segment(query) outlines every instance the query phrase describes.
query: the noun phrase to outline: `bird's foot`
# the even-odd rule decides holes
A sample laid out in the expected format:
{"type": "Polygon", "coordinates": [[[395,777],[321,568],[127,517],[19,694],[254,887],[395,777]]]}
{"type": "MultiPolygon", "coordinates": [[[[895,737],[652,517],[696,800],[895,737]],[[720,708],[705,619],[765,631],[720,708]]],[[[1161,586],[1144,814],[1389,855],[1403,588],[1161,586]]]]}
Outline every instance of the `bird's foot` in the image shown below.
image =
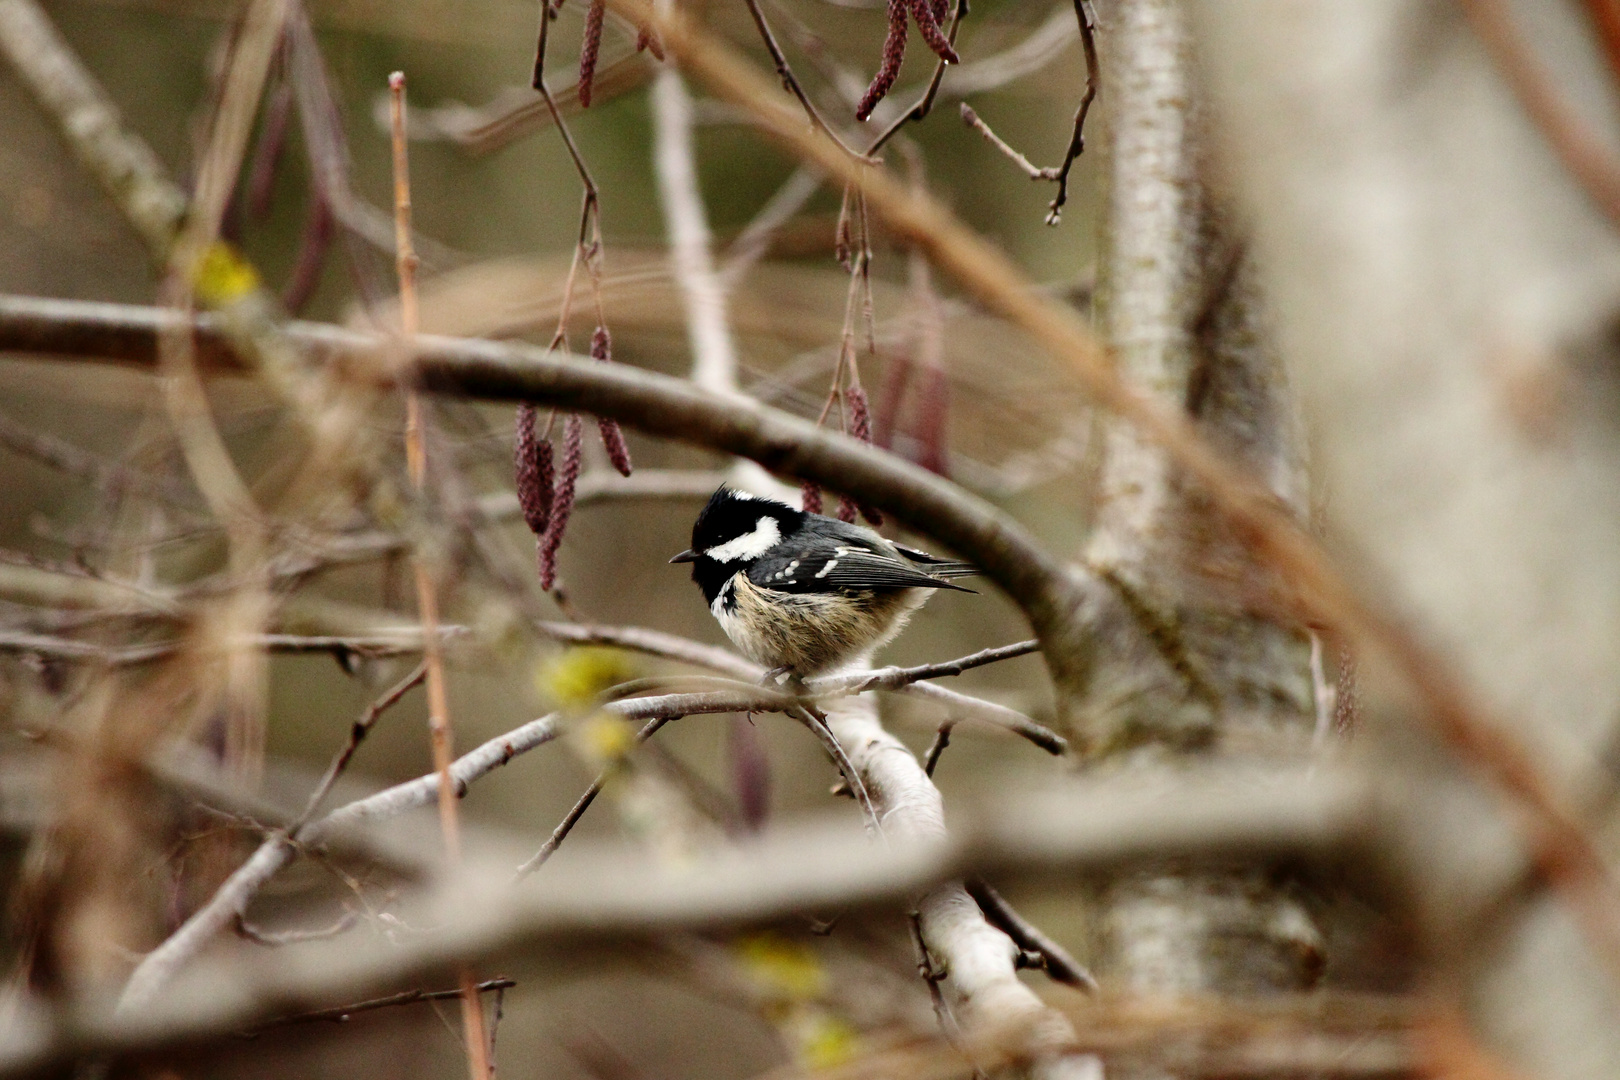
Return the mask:
{"type": "Polygon", "coordinates": [[[761,684],[768,687],[786,686],[791,689],[802,686],[802,680],[789,665],[783,665],[771,669],[765,673],[761,680],[761,684]]]}

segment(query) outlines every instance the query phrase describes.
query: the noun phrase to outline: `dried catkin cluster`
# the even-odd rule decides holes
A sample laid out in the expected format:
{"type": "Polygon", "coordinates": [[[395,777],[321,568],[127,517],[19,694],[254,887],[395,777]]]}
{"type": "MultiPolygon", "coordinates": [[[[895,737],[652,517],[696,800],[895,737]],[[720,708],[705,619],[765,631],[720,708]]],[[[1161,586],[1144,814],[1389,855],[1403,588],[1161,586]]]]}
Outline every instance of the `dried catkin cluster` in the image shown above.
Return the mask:
{"type": "Polygon", "coordinates": [[[882,49],[882,56],[878,70],[858,105],[856,119],[864,122],[892,87],[898,76],[903,62],[909,33],[908,16],[916,22],[919,32],[926,44],[946,63],[958,63],[959,58],[942,28],[948,17],[948,0],[888,0],[888,31],[882,49]]]}
{"type": "MultiPolygon", "coordinates": [[[[573,509],[583,456],[583,422],[578,414],[569,413],[564,421],[561,469],[555,469],[548,425],[546,438],[539,438],[535,430],[536,410],[531,403],[518,406],[514,447],[515,486],[524,520],[537,539],[539,576],[542,587],[550,591],[556,581],[556,556],[573,509]]],[[[599,433],[611,464],[622,476],[630,476],[633,468],[628,446],[618,423],[609,418],[598,418],[599,433]]],[[[592,336],[591,355],[600,362],[611,362],[611,337],[605,326],[597,326],[592,336]]]]}

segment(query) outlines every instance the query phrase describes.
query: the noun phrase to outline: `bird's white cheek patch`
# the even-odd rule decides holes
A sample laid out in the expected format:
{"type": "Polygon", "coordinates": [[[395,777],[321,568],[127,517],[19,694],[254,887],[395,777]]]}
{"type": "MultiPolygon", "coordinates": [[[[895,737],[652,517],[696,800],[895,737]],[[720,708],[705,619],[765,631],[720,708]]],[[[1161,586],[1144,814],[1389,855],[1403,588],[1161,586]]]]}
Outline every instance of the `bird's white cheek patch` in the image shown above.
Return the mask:
{"type": "Polygon", "coordinates": [[[703,552],[708,558],[723,563],[744,559],[757,558],[776,545],[782,537],[776,518],[767,515],[759,518],[754,529],[747,533],[703,552]]]}

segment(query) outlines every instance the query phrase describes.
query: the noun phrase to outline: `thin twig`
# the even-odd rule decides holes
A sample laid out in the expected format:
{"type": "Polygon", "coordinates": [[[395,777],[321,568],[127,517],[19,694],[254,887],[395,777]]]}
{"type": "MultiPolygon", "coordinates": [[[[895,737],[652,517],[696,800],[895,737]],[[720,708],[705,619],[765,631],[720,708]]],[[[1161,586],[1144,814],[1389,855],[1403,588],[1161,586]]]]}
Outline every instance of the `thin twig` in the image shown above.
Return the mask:
{"type": "MultiPolygon", "coordinates": [[[[569,834],[620,766],[616,764],[604,769],[570,809],[538,851],[515,870],[513,881],[520,881],[543,866],[569,834]]],[[[635,735],[632,745],[639,746],[675,717],[658,717],[647,722],[635,735]]]]}
{"type": "Polygon", "coordinates": [[[881,818],[859,772],[852,763],[843,747],[823,716],[808,706],[800,704],[784,710],[786,714],[804,723],[823,745],[842,775],[845,783],[862,811],[866,826],[875,834],[882,835],[881,818]]]}
{"type": "MultiPolygon", "coordinates": [[[[927,987],[931,1003],[942,1034],[948,1044],[967,1057],[961,1030],[939,984],[949,975],[947,971],[937,965],[924,938],[920,914],[914,910],[908,913],[908,923],[914,951],[917,957],[917,972],[927,987]]],[[[975,1062],[972,1067],[975,1080],[984,1080],[985,1074],[975,1062]]]]}
{"type": "Polygon", "coordinates": [[[784,88],[794,95],[813,127],[823,133],[846,153],[854,157],[860,156],[856,151],[845,143],[823,118],[793,72],[780,45],[771,29],[757,0],[744,0],[784,88]]]}
{"type": "Polygon", "coordinates": [[[311,818],[340,776],[364,739],[381,716],[427,677],[428,670],[427,661],[423,660],[404,678],[371,703],[352,725],[347,742],[334,758],[311,794],[303,811],[288,830],[296,840],[299,831],[311,818]]]}
{"type": "MultiPolygon", "coordinates": [[[[256,1026],[242,1034],[250,1037],[271,1029],[305,1023],[320,1022],[345,1023],[355,1014],[404,1005],[460,998],[464,992],[461,988],[451,990],[433,991],[414,990],[344,1006],[301,1013],[276,1019],[256,1026]]],[[[502,977],[488,980],[476,984],[473,989],[479,994],[490,992],[500,993],[517,985],[514,980],[502,977]]]]}
{"type": "Polygon", "coordinates": [[[1017,165],[1026,175],[1035,180],[1051,180],[1056,178],[1056,170],[1034,165],[1027,157],[1000,138],[976,112],[968,103],[962,102],[959,107],[960,114],[967,125],[977,131],[993,146],[1017,165]]]}
{"type": "MultiPolygon", "coordinates": [[[[460,861],[461,847],[457,794],[451,773],[453,741],[444,672],[437,587],[425,554],[419,550],[415,559],[415,573],[422,632],[432,754],[438,778],[438,801],[441,830],[448,860],[454,865],[460,861]]],[[[408,356],[414,348],[419,326],[415,282],[417,262],[412,245],[410,180],[405,131],[405,76],[397,71],[389,77],[396,237],[396,264],[399,279],[402,345],[408,356]]],[[[488,1080],[487,1039],[481,1002],[470,966],[460,971],[463,1033],[470,1080],[488,1080]]],[[[419,498],[426,496],[426,464],[421,401],[414,386],[405,387],[407,418],[405,437],[408,473],[419,498]]]]}
{"type": "Polygon", "coordinates": [[[1073,0],[1086,66],[1086,86],[1075,114],[1071,138],[1056,177],[1058,189],[1050,205],[1046,223],[1051,227],[1059,223],[1062,209],[1067,200],[1069,175],[1075,162],[1084,151],[1084,127],[1091,106],[1096,96],[1099,73],[1099,66],[1094,37],[1094,22],[1085,0],[1073,0]]]}
{"type": "Polygon", "coordinates": [[[926,751],[923,762],[924,773],[932,778],[938,762],[943,752],[949,745],[952,732],[956,724],[955,720],[947,720],[940,724],[936,731],[935,737],[926,751]]]}
{"type": "Polygon", "coordinates": [[[1009,936],[1021,949],[1039,956],[1043,970],[1055,980],[1092,994],[1098,990],[1097,982],[1088,969],[1078,963],[1063,947],[1021,916],[998,892],[982,879],[974,878],[964,882],[964,886],[990,922],[1009,936]]]}
{"type": "Polygon", "coordinates": [[[845,689],[847,693],[860,693],[872,689],[891,689],[922,680],[956,676],[968,670],[993,663],[1036,653],[1039,649],[1039,641],[1031,640],[989,648],[949,661],[920,665],[908,668],[891,667],[873,670],[860,682],[845,689]]]}
{"type": "Polygon", "coordinates": [[[963,120],[1012,161],[1033,180],[1055,181],[1059,187],[1049,207],[1046,224],[1057,225],[1068,197],[1068,182],[1072,167],[1084,150],[1084,127],[1091,106],[1096,97],[1099,66],[1094,37],[1094,23],[1084,0],[1073,0],[1086,64],[1086,86],[1075,114],[1071,136],[1061,165],[1053,168],[1037,167],[1026,157],[998,136],[965,101],[959,106],[963,120]]]}

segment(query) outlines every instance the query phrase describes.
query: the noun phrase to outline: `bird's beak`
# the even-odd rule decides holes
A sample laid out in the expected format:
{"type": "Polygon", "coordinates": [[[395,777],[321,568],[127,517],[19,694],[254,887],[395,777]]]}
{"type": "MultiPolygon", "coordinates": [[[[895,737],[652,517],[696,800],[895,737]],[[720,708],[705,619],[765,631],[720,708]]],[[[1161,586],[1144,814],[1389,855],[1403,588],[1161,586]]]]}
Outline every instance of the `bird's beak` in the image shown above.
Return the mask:
{"type": "Polygon", "coordinates": [[[692,562],[698,559],[699,555],[694,551],[688,549],[676,555],[669,560],[669,564],[675,564],[692,562]]]}

